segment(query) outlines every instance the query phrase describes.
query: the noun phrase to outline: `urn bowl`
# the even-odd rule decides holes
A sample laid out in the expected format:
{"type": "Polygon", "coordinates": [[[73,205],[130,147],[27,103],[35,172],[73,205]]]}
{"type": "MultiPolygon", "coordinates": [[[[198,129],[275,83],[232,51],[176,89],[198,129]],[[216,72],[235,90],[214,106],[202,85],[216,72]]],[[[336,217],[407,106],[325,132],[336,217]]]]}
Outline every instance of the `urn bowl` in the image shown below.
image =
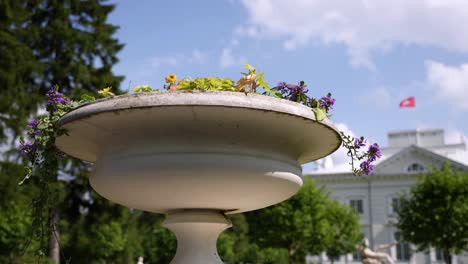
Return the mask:
{"type": "Polygon", "coordinates": [[[129,207],[153,212],[168,213],[172,211],[190,209],[214,209],[228,214],[258,209],[281,202],[296,193],[303,183],[301,164],[317,160],[335,151],[341,144],[341,136],[328,119],[316,121],[313,110],[301,104],[262,95],[231,92],[171,91],[126,95],[100,100],[80,106],[62,117],[58,124],[68,132],[56,140],[57,147],[64,152],[77,158],[94,163],[93,170],[89,179],[93,188],[105,198],[129,207]]]}

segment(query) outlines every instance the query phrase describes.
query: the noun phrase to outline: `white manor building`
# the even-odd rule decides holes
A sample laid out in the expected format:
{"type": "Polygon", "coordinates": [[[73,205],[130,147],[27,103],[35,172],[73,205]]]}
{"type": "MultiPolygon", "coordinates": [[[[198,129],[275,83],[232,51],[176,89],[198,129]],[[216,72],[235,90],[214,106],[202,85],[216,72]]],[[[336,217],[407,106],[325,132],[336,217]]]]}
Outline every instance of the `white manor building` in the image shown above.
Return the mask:
{"type": "MultiPolygon", "coordinates": [[[[468,153],[464,140],[457,144],[444,144],[444,131],[440,129],[432,129],[430,130],[420,130],[392,132],[388,134],[388,147],[382,149],[382,157],[376,165],[374,174],[367,177],[356,177],[350,171],[349,166],[338,168],[338,167],[326,169],[320,168],[305,177],[311,177],[328,188],[332,193],[332,198],[353,207],[361,216],[362,231],[369,240],[370,248],[396,241],[400,242],[388,251],[396,263],[409,263],[413,264],[432,263],[444,263],[440,250],[433,250],[428,254],[411,251],[412,246],[401,241],[394,226],[396,219],[394,205],[398,202],[397,195],[403,190],[408,190],[416,181],[417,173],[426,172],[431,165],[439,168],[447,161],[451,161],[451,166],[457,169],[468,171],[468,153]]],[[[357,254],[350,254],[333,260],[333,263],[361,263],[360,258],[357,254]]],[[[332,263],[324,253],[320,256],[309,258],[315,263],[332,263]]],[[[468,255],[454,256],[453,263],[463,263],[468,264],[468,255]]]]}

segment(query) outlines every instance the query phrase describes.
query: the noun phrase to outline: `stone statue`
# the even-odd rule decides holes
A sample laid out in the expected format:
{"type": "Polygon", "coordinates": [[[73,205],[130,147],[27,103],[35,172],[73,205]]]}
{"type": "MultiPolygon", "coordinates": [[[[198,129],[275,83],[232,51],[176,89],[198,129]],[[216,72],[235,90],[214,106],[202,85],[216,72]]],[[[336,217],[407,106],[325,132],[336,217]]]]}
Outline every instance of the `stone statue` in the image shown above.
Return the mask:
{"type": "Polygon", "coordinates": [[[388,243],[390,244],[385,244],[378,246],[376,250],[374,251],[369,248],[369,243],[367,238],[364,238],[362,242],[358,247],[359,252],[361,253],[362,261],[363,264],[394,264],[394,262],[390,255],[386,253],[382,252],[383,251],[397,244],[396,242],[388,243]]]}
{"type": "Polygon", "coordinates": [[[138,259],[138,260],[137,264],[145,264],[143,262],[143,258],[141,255],[138,259]]]}

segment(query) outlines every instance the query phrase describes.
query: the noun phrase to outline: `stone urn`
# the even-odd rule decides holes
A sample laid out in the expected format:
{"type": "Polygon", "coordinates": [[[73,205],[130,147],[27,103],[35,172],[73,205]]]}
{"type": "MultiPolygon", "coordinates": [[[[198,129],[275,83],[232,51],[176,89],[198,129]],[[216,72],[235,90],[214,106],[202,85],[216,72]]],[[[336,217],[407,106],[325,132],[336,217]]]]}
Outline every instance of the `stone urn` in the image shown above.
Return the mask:
{"type": "Polygon", "coordinates": [[[60,136],[56,142],[57,147],[67,154],[94,164],[92,173],[89,180],[94,190],[107,199],[131,208],[166,214],[164,225],[175,233],[178,241],[176,254],[171,263],[177,264],[186,263],[200,264],[223,263],[216,252],[216,243],[219,233],[232,225],[225,215],[259,209],[284,201],[296,193],[303,184],[301,165],[326,156],[335,151],[341,144],[340,134],[328,120],[316,121],[312,109],[300,104],[262,95],[232,92],[169,91],[125,95],[96,101],[82,106],[68,113],[60,120],[59,125],[67,130],[67,135],[60,136]]]}

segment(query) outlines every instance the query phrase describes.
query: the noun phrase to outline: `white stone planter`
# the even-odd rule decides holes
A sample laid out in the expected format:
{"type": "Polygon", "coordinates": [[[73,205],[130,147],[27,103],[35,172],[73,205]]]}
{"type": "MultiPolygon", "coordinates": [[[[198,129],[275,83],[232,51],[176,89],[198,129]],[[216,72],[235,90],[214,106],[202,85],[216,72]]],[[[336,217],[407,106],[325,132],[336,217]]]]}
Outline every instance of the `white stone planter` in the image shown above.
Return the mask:
{"type": "Polygon", "coordinates": [[[254,210],[281,202],[296,193],[302,185],[301,164],[321,158],[335,151],[341,145],[341,138],[338,132],[327,119],[316,123],[312,109],[299,104],[261,95],[227,92],[171,91],[173,92],[145,93],[121,96],[96,101],[73,110],[62,118],[60,125],[68,131],[68,136],[58,137],[56,144],[61,150],[70,155],[94,163],[94,169],[89,181],[94,189],[104,197],[126,206],[143,210],[169,214],[165,225],[175,232],[178,238],[178,251],[173,263],[220,263],[219,257],[204,256],[210,247],[216,253],[216,236],[229,225],[223,214],[254,210]],[[199,243],[189,242],[191,236],[197,241],[202,241],[203,233],[211,244],[207,247],[199,243]],[[207,238],[213,231],[216,235],[213,240],[207,238]],[[194,252],[206,252],[201,255],[194,252]]]}

